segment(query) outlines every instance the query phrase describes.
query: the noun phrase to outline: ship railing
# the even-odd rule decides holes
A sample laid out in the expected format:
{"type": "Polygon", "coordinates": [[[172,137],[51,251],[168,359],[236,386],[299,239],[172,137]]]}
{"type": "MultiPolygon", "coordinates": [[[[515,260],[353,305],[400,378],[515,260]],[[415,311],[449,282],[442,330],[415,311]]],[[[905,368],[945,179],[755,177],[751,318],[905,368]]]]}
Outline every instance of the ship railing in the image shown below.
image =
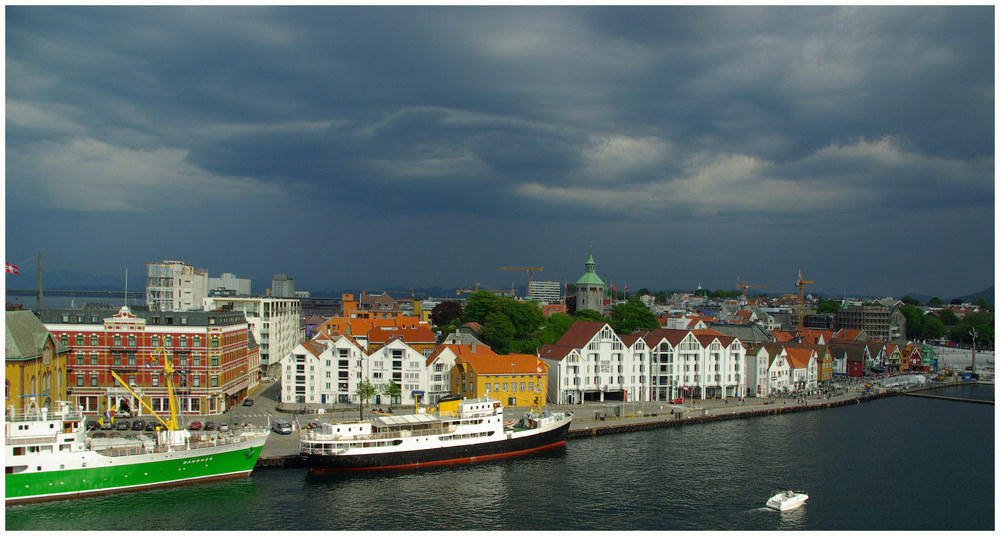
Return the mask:
{"type": "Polygon", "coordinates": [[[394,430],[394,431],[355,435],[347,434],[340,435],[336,434],[331,435],[322,433],[318,430],[303,430],[301,433],[303,439],[314,441],[340,441],[344,442],[353,441],[372,441],[394,439],[398,439],[410,437],[420,437],[452,433],[458,428],[454,425],[446,425],[444,426],[427,429],[413,430],[394,430]]]}
{"type": "Polygon", "coordinates": [[[48,444],[55,444],[57,440],[56,435],[47,435],[43,436],[39,436],[19,438],[6,438],[6,445],[25,445],[48,444]]]}
{"type": "Polygon", "coordinates": [[[93,450],[107,456],[121,456],[143,454],[161,453],[171,451],[194,450],[239,442],[239,433],[223,433],[212,437],[206,435],[193,437],[184,444],[178,445],[154,444],[155,438],[149,438],[142,444],[122,446],[112,445],[96,445],[93,450]]]}
{"type": "Polygon", "coordinates": [[[77,407],[62,407],[55,409],[48,408],[44,414],[37,408],[24,409],[18,410],[8,407],[6,412],[8,422],[32,422],[44,420],[54,420],[58,419],[65,420],[83,420],[84,416],[81,408],[77,407]]]}

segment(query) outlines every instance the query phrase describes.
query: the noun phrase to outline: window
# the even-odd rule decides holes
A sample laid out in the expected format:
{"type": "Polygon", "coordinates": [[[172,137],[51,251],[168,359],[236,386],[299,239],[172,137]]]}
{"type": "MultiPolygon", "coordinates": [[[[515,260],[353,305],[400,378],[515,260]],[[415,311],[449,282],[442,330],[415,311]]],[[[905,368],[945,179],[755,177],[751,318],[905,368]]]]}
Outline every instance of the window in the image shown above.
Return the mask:
{"type": "Polygon", "coordinates": [[[219,383],[219,380],[218,375],[212,375],[211,380],[211,387],[218,387],[219,383]]]}
{"type": "Polygon", "coordinates": [[[113,346],[119,347],[122,346],[122,342],[121,337],[120,335],[114,335],[113,338],[113,346]]]}
{"type": "Polygon", "coordinates": [[[99,344],[98,341],[98,336],[96,335],[91,335],[90,338],[90,345],[92,346],[96,346],[99,344]]]}
{"type": "Polygon", "coordinates": [[[84,339],[83,335],[79,334],[78,333],[75,337],[75,345],[80,346],[84,345],[84,339]]]}
{"type": "Polygon", "coordinates": [[[98,354],[93,352],[90,356],[90,363],[93,367],[94,366],[98,365],[98,354]]]}
{"type": "Polygon", "coordinates": [[[60,337],[60,343],[64,346],[68,346],[68,338],[67,334],[61,334],[60,337]]]}
{"type": "Polygon", "coordinates": [[[115,352],[112,354],[113,358],[113,365],[117,367],[122,365],[121,364],[121,353],[119,352],[115,352]]]}
{"type": "Polygon", "coordinates": [[[127,342],[129,347],[135,347],[136,345],[136,339],[135,335],[130,335],[128,336],[128,340],[127,342]]]}
{"type": "Polygon", "coordinates": [[[133,368],[136,364],[136,355],[133,351],[128,354],[128,362],[129,366],[133,366],[133,368]]]}
{"type": "Polygon", "coordinates": [[[84,384],[84,375],[82,374],[77,374],[76,377],[76,385],[81,388],[84,384]]]}
{"type": "Polygon", "coordinates": [[[92,373],[90,376],[90,383],[92,387],[96,387],[98,384],[98,379],[97,374],[92,373]]]}
{"type": "Polygon", "coordinates": [[[155,387],[159,386],[159,375],[154,373],[151,377],[151,386],[155,387]]]}
{"type": "Polygon", "coordinates": [[[210,359],[211,357],[211,366],[215,367],[218,366],[219,362],[219,355],[217,354],[211,354],[210,359]]]}
{"type": "Polygon", "coordinates": [[[201,376],[199,375],[194,375],[193,378],[193,386],[196,387],[200,387],[200,382],[201,376]]]}

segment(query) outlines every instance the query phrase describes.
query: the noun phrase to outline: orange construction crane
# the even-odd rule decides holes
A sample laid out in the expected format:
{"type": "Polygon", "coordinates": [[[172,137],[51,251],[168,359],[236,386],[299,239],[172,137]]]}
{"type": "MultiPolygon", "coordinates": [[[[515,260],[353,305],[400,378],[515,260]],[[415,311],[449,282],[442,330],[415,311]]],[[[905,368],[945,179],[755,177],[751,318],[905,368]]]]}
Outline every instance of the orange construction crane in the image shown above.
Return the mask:
{"type": "Polygon", "coordinates": [[[741,285],[738,280],[737,287],[742,289],[743,294],[745,299],[747,297],[747,288],[767,288],[767,286],[753,285],[749,285],[745,279],[741,285]]]}
{"type": "Polygon", "coordinates": [[[530,287],[533,280],[533,272],[538,271],[544,270],[544,267],[501,267],[497,270],[516,271],[527,271],[529,275],[528,287],[526,289],[526,294],[530,291],[530,287]]]}
{"type": "Polygon", "coordinates": [[[460,289],[456,290],[456,295],[460,295],[463,293],[469,293],[478,292],[480,286],[479,282],[475,283],[475,290],[467,289],[460,289]]]}
{"type": "Polygon", "coordinates": [[[807,284],[814,284],[814,281],[808,281],[803,279],[802,272],[800,268],[798,280],[795,283],[798,288],[798,301],[799,305],[798,326],[800,329],[804,327],[804,286],[807,284]]]}

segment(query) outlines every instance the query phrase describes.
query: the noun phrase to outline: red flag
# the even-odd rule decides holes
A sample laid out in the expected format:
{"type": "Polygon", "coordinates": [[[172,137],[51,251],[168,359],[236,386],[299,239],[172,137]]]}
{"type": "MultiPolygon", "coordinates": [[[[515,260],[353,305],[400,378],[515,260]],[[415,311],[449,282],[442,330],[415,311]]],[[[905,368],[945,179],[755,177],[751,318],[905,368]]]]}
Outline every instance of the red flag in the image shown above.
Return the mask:
{"type": "Polygon", "coordinates": [[[19,270],[18,267],[9,263],[5,263],[6,265],[6,273],[15,274],[19,274],[19,270]]]}

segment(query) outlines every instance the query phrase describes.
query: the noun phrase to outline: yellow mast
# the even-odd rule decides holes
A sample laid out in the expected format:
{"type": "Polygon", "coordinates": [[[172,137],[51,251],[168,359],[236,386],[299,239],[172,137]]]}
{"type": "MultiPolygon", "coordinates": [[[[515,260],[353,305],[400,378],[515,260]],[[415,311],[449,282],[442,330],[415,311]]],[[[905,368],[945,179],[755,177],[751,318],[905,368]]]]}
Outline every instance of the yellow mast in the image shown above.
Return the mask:
{"type": "Polygon", "coordinates": [[[177,406],[174,395],[171,376],[174,371],[170,360],[165,349],[162,345],[154,351],[154,355],[162,352],[164,355],[164,364],[163,369],[166,377],[168,398],[170,413],[170,417],[168,421],[164,421],[139,395],[135,393],[119,375],[112,370],[110,374],[130,393],[158,420],[169,430],[173,431],[178,429],[177,418],[177,406]]]}

